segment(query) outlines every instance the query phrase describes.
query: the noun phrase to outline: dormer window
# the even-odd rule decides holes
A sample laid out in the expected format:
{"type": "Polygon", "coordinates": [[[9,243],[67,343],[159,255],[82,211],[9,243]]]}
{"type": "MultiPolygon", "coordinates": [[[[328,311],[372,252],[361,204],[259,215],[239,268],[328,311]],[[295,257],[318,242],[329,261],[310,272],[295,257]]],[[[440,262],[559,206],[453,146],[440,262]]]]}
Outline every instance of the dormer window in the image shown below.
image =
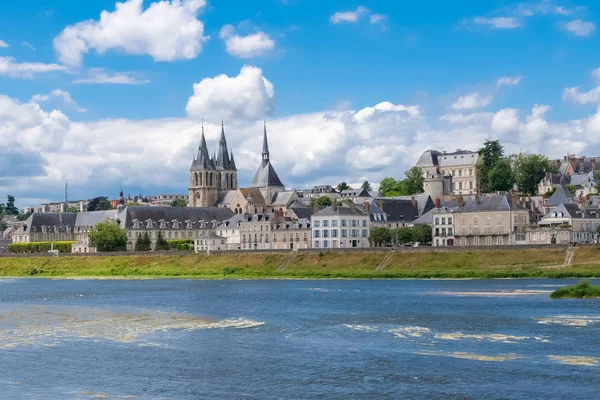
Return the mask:
{"type": "Polygon", "coordinates": [[[132,222],[133,224],[133,228],[135,229],[139,229],[140,227],[140,223],[138,219],[134,219],[132,222]]]}
{"type": "Polygon", "coordinates": [[[191,220],[187,220],[185,221],[186,227],[186,229],[192,229],[193,227],[192,221],[191,220]]]}
{"type": "Polygon", "coordinates": [[[162,218],[159,222],[159,225],[161,229],[166,229],[166,221],[163,219],[162,218]]]}
{"type": "Polygon", "coordinates": [[[152,229],[153,227],[153,221],[151,219],[147,219],[149,220],[146,220],[146,228],[148,229],[152,229]]]}
{"type": "Polygon", "coordinates": [[[179,229],[179,221],[177,220],[173,220],[172,223],[172,228],[175,229],[179,229]]]}

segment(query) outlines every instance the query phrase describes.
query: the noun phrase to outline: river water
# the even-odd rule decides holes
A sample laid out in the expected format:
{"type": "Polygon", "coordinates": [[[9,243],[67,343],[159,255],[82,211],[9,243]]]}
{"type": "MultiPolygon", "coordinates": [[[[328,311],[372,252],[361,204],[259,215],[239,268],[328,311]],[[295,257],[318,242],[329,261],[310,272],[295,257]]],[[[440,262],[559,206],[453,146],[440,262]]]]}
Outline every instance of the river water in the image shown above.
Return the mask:
{"type": "Polygon", "coordinates": [[[597,398],[600,387],[600,300],[550,300],[547,292],[572,280],[500,280],[376,281],[344,280],[318,281],[78,280],[0,279],[0,399],[225,399],[240,398],[263,399],[532,399],[597,398]]]}

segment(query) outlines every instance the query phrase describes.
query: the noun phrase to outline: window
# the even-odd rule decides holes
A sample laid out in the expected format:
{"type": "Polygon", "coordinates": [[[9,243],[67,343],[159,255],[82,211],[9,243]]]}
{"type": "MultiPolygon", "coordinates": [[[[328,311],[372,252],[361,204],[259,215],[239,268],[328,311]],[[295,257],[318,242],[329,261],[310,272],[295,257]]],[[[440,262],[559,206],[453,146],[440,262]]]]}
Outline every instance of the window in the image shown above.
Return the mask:
{"type": "Polygon", "coordinates": [[[341,232],[341,237],[345,238],[346,236],[347,238],[347,231],[346,229],[342,229],[341,232]]]}
{"type": "Polygon", "coordinates": [[[452,217],[448,217],[448,225],[452,225],[452,217]]]}
{"type": "Polygon", "coordinates": [[[453,230],[452,228],[448,228],[448,236],[452,236],[453,234],[453,230]]]}
{"type": "Polygon", "coordinates": [[[352,237],[358,237],[358,230],[356,229],[352,229],[351,234],[352,237]]]}
{"type": "Polygon", "coordinates": [[[323,248],[328,248],[328,242],[329,241],[325,240],[323,242],[323,248]]]}
{"type": "Polygon", "coordinates": [[[440,230],[439,228],[435,228],[435,236],[439,236],[440,230]]]}
{"type": "Polygon", "coordinates": [[[329,221],[327,220],[323,220],[323,227],[328,227],[329,225],[329,221]]]}
{"type": "Polygon", "coordinates": [[[459,190],[462,190],[463,188],[463,183],[461,182],[459,182],[459,190]]]}
{"type": "Polygon", "coordinates": [[[331,237],[336,238],[338,237],[338,230],[336,229],[332,229],[331,232],[331,237]]]}
{"type": "Polygon", "coordinates": [[[362,231],[362,237],[366,237],[364,238],[368,237],[368,230],[364,229],[362,231]]]}
{"type": "Polygon", "coordinates": [[[435,220],[435,225],[439,225],[439,217],[436,217],[435,220]]]}
{"type": "Polygon", "coordinates": [[[470,181],[469,184],[469,189],[473,189],[473,181],[470,181]]]}
{"type": "Polygon", "coordinates": [[[338,221],[336,220],[332,220],[331,222],[331,226],[333,227],[337,227],[338,225],[338,221]]]}
{"type": "Polygon", "coordinates": [[[287,240],[287,234],[284,232],[282,235],[282,240],[285,241],[287,240]]]}
{"type": "Polygon", "coordinates": [[[479,246],[480,242],[479,244],[479,237],[474,237],[473,240],[473,245],[475,246],[479,246]]]}
{"type": "Polygon", "coordinates": [[[476,225],[477,227],[478,223],[478,218],[479,217],[475,216],[473,218],[473,225],[476,225]]]}
{"type": "Polygon", "coordinates": [[[465,237],[461,237],[460,240],[460,246],[466,246],[466,239],[465,237]]]}
{"type": "Polygon", "coordinates": [[[319,220],[315,220],[314,223],[314,227],[320,227],[320,222],[319,220]]]}
{"type": "Polygon", "coordinates": [[[318,240],[314,242],[314,246],[315,248],[319,248],[320,247],[320,243],[318,240]]]}
{"type": "Polygon", "coordinates": [[[343,227],[347,226],[347,224],[346,220],[342,220],[341,222],[341,226],[343,227]]]}
{"type": "Polygon", "coordinates": [[[503,238],[502,236],[498,236],[497,239],[496,244],[499,245],[503,245],[503,238]]]}
{"type": "Polygon", "coordinates": [[[323,236],[324,238],[329,237],[329,230],[325,230],[327,229],[323,230],[323,236]]]}
{"type": "Polygon", "coordinates": [[[463,177],[462,176],[463,171],[461,170],[459,170],[459,177],[463,177]]]}
{"type": "Polygon", "coordinates": [[[491,236],[487,236],[486,239],[486,245],[491,245],[492,243],[492,238],[491,236]]]}
{"type": "Polygon", "coordinates": [[[320,236],[320,232],[319,230],[315,230],[313,233],[315,238],[319,238],[320,236]]]}
{"type": "Polygon", "coordinates": [[[367,220],[365,219],[363,219],[362,224],[363,227],[366,227],[367,225],[367,220]]]}
{"type": "Polygon", "coordinates": [[[446,228],[442,228],[441,231],[442,236],[446,236],[446,228]]]}
{"type": "Polygon", "coordinates": [[[304,232],[303,237],[306,241],[307,238],[307,234],[308,233],[304,232]]]}

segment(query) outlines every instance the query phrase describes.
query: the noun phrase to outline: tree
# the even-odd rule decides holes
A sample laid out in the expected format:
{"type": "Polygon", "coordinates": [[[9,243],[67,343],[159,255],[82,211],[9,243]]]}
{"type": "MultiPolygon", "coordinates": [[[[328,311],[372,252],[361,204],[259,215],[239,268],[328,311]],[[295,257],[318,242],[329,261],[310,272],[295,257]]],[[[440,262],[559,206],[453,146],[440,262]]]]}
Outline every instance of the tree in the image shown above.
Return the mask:
{"type": "Polygon", "coordinates": [[[18,220],[21,221],[25,221],[33,214],[30,212],[26,212],[28,213],[19,214],[17,217],[18,220]]]}
{"type": "Polygon", "coordinates": [[[379,227],[375,227],[370,229],[370,234],[368,240],[376,246],[378,247],[388,245],[392,240],[392,234],[390,229],[379,227]]]}
{"type": "Polygon", "coordinates": [[[162,233],[159,229],[156,242],[154,250],[157,251],[166,251],[170,250],[170,247],[167,241],[163,238],[162,233]]]}
{"type": "Polygon", "coordinates": [[[495,166],[504,156],[504,149],[498,140],[485,140],[484,145],[479,151],[479,153],[481,160],[477,166],[477,175],[479,178],[479,187],[482,192],[488,192],[494,190],[490,186],[489,177],[492,170],[495,166]]]}
{"type": "Polygon", "coordinates": [[[504,158],[498,160],[489,171],[487,177],[487,191],[507,191],[511,189],[513,185],[514,181],[513,176],[511,165],[509,160],[504,158]]]}
{"type": "Polygon", "coordinates": [[[187,203],[185,200],[181,199],[177,199],[173,201],[171,205],[173,207],[187,207],[187,203]]]}
{"type": "Polygon", "coordinates": [[[566,185],[566,186],[569,191],[571,195],[571,196],[575,197],[576,196],[576,192],[578,188],[577,186],[573,185],[566,185]]]}
{"type": "Polygon", "coordinates": [[[422,245],[430,245],[432,241],[432,226],[428,224],[420,224],[416,225],[412,228],[413,230],[413,241],[421,244],[422,245]]]}
{"type": "Polygon", "coordinates": [[[138,234],[135,245],[135,250],[138,251],[147,251],[151,250],[151,242],[147,231],[143,235],[142,234],[138,234]]]}
{"type": "Polygon", "coordinates": [[[8,224],[0,218],[0,234],[1,236],[2,232],[8,228],[8,224]]]}
{"type": "Polygon", "coordinates": [[[367,191],[372,191],[372,187],[370,183],[368,181],[364,181],[362,185],[361,184],[361,188],[367,191]]]}
{"type": "Polygon", "coordinates": [[[396,189],[398,182],[394,178],[390,177],[385,177],[387,178],[382,179],[380,183],[379,190],[380,194],[385,197],[397,196],[396,195],[396,189]]]}
{"type": "Polygon", "coordinates": [[[14,215],[18,215],[19,211],[16,207],[14,203],[15,203],[15,197],[11,195],[7,195],[7,202],[3,212],[5,214],[14,215]]]}
{"type": "Polygon", "coordinates": [[[309,203],[309,207],[314,207],[315,203],[319,206],[324,207],[330,206],[334,203],[333,202],[331,198],[327,196],[321,196],[318,198],[311,198],[310,202],[309,203]]]}
{"type": "Polygon", "coordinates": [[[97,224],[90,230],[89,237],[92,245],[102,252],[109,251],[118,251],[126,249],[127,239],[127,235],[125,230],[121,229],[117,223],[112,221],[105,221],[97,224]]]}
{"type": "Polygon", "coordinates": [[[336,188],[338,192],[340,192],[344,190],[349,190],[352,188],[344,181],[343,181],[339,183],[336,188]]]}
{"type": "Polygon", "coordinates": [[[551,162],[547,157],[541,154],[534,154],[521,153],[517,154],[514,154],[509,157],[516,182],[519,188],[522,193],[534,194],[537,192],[538,184],[545,175],[546,172],[557,173],[558,169],[555,163],[551,162]]]}
{"type": "Polygon", "coordinates": [[[80,210],[76,207],[71,207],[73,206],[66,208],[66,212],[71,213],[78,213],[79,211],[80,210]]]}
{"type": "Polygon", "coordinates": [[[107,197],[95,197],[97,198],[90,199],[88,205],[87,211],[95,211],[108,210],[112,209],[112,205],[111,205],[110,201],[108,201],[107,197]]]}
{"type": "Polygon", "coordinates": [[[394,239],[395,243],[400,244],[404,244],[413,242],[413,228],[405,227],[399,227],[401,228],[396,228],[393,232],[394,239]]]}
{"type": "Polygon", "coordinates": [[[415,166],[404,173],[406,177],[404,181],[406,193],[410,195],[423,193],[424,191],[423,187],[424,183],[424,178],[423,173],[421,169],[415,166]]]}

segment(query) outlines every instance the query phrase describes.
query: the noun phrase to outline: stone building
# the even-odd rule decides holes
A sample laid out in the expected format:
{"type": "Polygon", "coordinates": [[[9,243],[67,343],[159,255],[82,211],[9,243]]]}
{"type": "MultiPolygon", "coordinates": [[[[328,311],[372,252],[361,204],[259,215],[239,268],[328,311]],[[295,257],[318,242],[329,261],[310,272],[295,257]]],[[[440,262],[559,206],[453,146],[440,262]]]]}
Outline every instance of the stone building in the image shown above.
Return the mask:
{"type": "Polygon", "coordinates": [[[583,204],[571,203],[563,203],[551,209],[551,211],[542,218],[539,223],[540,228],[562,228],[570,230],[570,241],[580,243],[596,243],[600,240],[597,230],[600,225],[600,209],[591,209],[583,207],[583,204]]]}
{"type": "Polygon", "coordinates": [[[350,206],[339,206],[335,203],[331,206],[327,207],[312,215],[311,220],[313,248],[369,248],[370,244],[368,239],[370,226],[370,215],[366,212],[354,205],[350,206]]]}
{"type": "Polygon", "coordinates": [[[477,193],[477,171],[476,166],[479,159],[479,153],[471,151],[458,149],[454,152],[449,153],[435,150],[428,150],[423,153],[415,165],[422,170],[424,176],[428,181],[430,188],[425,192],[433,198],[441,197],[445,194],[456,195],[472,195],[477,193]],[[452,187],[443,187],[449,183],[452,187]],[[452,179],[444,179],[448,177],[452,179]]]}

